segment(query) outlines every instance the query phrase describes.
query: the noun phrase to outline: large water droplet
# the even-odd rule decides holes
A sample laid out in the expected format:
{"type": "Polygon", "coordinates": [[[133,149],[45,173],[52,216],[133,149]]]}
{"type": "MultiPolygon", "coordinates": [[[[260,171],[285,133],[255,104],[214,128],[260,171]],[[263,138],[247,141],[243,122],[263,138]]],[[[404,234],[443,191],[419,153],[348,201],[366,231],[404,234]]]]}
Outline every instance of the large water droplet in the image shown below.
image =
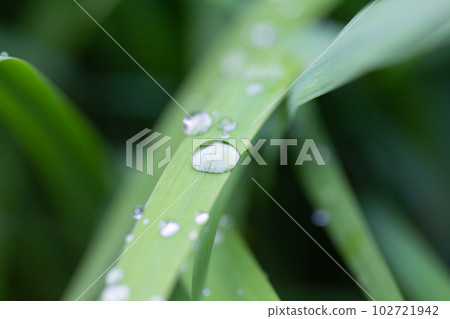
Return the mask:
{"type": "Polygon", "coordinates": [[[105,280],[108,285],[116,284],[117,283],[124,278],[124,273],[122,269],[118,268],[113,268],[109,270],[105,277],[105,280]]]}
{"type": "Polygon", "coordinates": [[[237,123],[229,118],[226,117],[226,118],[221,119],[218,125],[218,128],[221,129],[226,132],[229,132],[235,129],[237,124],[237,123]]]}
{"type": "Polygon", "coordinates": [[[235,167],[239,160],[240,155],[236,149],[232,146],[226,143],[220,141],[216,141],[212,143],[200,146],[194,153],[192,159],[192,165],[194,169],[201,172],[216,173],[223,173],[231,171],[235,167]]]}
{"type": "Polygon", "coordinates": [[[211,290],[209,288],[205,288],[202,290],[202,294],[207,297],[211,295],[211,290]]]}
{"type": "Polygon", "coordinates": [[[265,49],[273,45],[276,37],[276,33],[275,30],[271,24],[263,22],[255,24],[252,28],[250,32],[250,40],[252,44],[256,47],[265,49]]]}
{"type": "Polygon", "coordinates": [[[9,57],[9,56],[8,52],[4,51],[3,50],[0,54],[0,56],[5,57],[9,57]]]}
{"type": "Polygon", "coordinates": [[[118,285],[114,285],[108,286],[103,290],[102,295],[102,300],[107,301],[125,301],[129,299],[130,295],[130,290],[128,286],[124,284],[120,284],[118,285]]]}
{"type": "Polygon", "coordinates": [[[201,111],[203,112],[198,112],[191,115],[193,116],[188,116],[183,119],[184,130],[186,134],[190,136],[194,136],[199,135],[208,131],[211,126],[213,122],[211,117],[207,112],[201,111]]]}
{"type": "Polygon", "coordinates": [[[330,221],[330,216],[328,212],[321,210],[320,210],[313,212],[313,213],[311,217],[312,221],[315,226],[322,227],[327,226],[330,221]]]}
{"type": "Polygon", "coordinates": [[[195,217],[195,222],[197,225],[201,225],[205,224],[208,220],[209,218],[209,214],[204,212],[200,213],[197,213],[195,217]]]}
{"type": "Polygon", "coordinates": [[[133,216],[133,218],[137,220],[141,219],[141,218],[143,214],[143,206],[139,205],[137,206],[136,206],[133,216]]]}
{"type": "Polygon", "coordinates": [[[175,235],[180,229],[180,225],[176,222],[174,221],[170,221],[168,222],[161,222],[159,226],[160,228],[160,232],[161,236],[166,237],[171,237],[175,235]]]}
{"type": "Polygon", "coordinates": [[[251,83],[247,86],[246,91],[247,95],[252,96],[256,95],[263,92],[264,91],[264,87],[262,84],[258,83],[251,83]]]}

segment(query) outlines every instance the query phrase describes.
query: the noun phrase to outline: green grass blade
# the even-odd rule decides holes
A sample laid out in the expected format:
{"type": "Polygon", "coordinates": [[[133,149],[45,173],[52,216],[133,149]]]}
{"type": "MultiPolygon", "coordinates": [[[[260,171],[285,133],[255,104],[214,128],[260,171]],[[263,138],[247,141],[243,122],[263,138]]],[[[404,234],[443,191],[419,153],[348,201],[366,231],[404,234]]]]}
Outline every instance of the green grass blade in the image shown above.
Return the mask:
{"type": "Polygon", "coordinates": [[[297,166],[299,180],[304,187],[304,190],[315,209],[327,211],[332,221],[324,228],[331,240],[355,278],[375,300],[402,300],[402,296],[392,275],[371,233],[356,197],[348,182],[335,151],[323,125],[320,120],[316,105],[310,104],[302,107],[296,116],[296,125],[304,128],[304,137],[313,139],[319,149],[328,149],[332,159],[322,167],[312,162],[306,162],[301,166],[297,166]]]}
{"type": "Polygon", "coordinates": [[[63,225],[67,226],[67,235],[75,242],[85,244],[86,238],[78,236],[80,231],[88,231],[92,225],[86,222],[93,219],[82,217],[94,213],[110,187],[111,177],[106,174],[109,168],[110,162],[106,154],[104,145],[97,134],[82,115],[41,75],[24,61],[11,58],[0,58],[0,120],[12,136],[22,148],[39,175],[49,198],[63,225]]]}
{"type": "Polygon", "coordinates": [[[369,219],[373,227],[378,241],[404,293],[409,300],[450,300],[450,274],[447,267],[424,237],[420,233],[420,232],[405,215],[401,213],[394,203],[389,201],[385,196],[372,195],[366,198],[364,202],[366,208],[369,214],[369,219]]]}
{"type": "Polygon", "coordinates": [[[369,71],[389,65],[414,54],[420,53],[425,49],[429,49],[432,44],[438,44],[437,40],[449,35],[448,21],[450,20],[450,2],[445,0],[422,1],[418,0],[387,0],[374,2],[359,13],[344,29],[333,43],[299,79],[293,89],[293,93],[290,97],[290,103],[297,106],[338,87],[369,71]]]}
{"type": "MultiPolygon", "coordinates": [[[[230,137],[254,136],[264,121],[275,108],[275,104],[267,110],[258,125],[251,125],[267,107],[267,101],[273,101],[281,95],[290,84],[304,61],[311,57],[311,51],[317,51],[317,47],[305,42],[315,36],[320,39],[320,34],[310,28],[299,28],[278,17],[273,17],[273,4],[260,3],[245,12],[236,25],[230,29],[224,40],[215,47],[200,70],[208,70],[204,77],[198,78],[191,93],[196,93],[197,87],[210,86],[216,78],[222,79],[218,90],[206,97],[203,110],[210,112],[218,109],[222,116],[228,116],[238,121],[238,126],[230,137]],[[276,60],[284,75],[277,80],[258,78],[267,89],[255,98],[246,94],[245,89],[251,80],[239,77],[231,79],[224,79],[217,70],[224,53],[237,48],[243,50],[245,57],[244,64],[271,67],[276,60]],[[235,35],[248,30],[248,26],[259,21],[269,22],[275,25],[279,37],[273,50],[262,50],[251,47],[247,42],[236,39],[235,35]]],[[[125,248],[125,255],[119,261],[117,266],[123,269],[125,273],[123,283],[131,287],[131,300],[146,300],[156,295],[168,297],[174,285],[181,266],[188,256],[193,243],[186,238],[193,231],[199,231],[201,227],[195,224],[194,219],[195,213],[201,211],[210,212],[215,201],[229,174],[211,175],[197,172],[191,168],[192,138],[184,139],[154,190],[145,208],[144,218],[150,218],[150,225],[159,223],[159,217],[163,215],[163,221],[173,220],[181,225],[180,231],[172,238],[161,238],[157,226],[149,229],[139,222],[134,232],[134,239],[146,235],[140,240],[136,240],[125,248]]],[[[182,129],[181,120],[184,115],[180,111],[170,120],[178,124],[178,130],[182,129]]],[[[217,138],[220,132],[215,129],[201,137],[208,138],[217,138]]],[[[242,152],[245,148],[238,144],[238,149],[242,152]]],[[[310,2],[311,7],[317,6],[314,2],[310,2]]],[[[187,105],[188,110],[193,109],[187,105]]]]}
{"type": "MultiPolygon", "coordinates": [[[[205,283],[202,288],[202,299],[210,301],[273,301],[280,300],[252,253],[236,230],[229,228],[220,228],[219,233],[223,241],[215,244],[211,257],[208,275],[205,283]],[[203,295],[203,288],[207,288],[211,294],[207,297],[203,295]]],[[[182,281],[187,290],[190,290],[192,279],[192,262],[190,266],[182,275],[182,281]]]]}

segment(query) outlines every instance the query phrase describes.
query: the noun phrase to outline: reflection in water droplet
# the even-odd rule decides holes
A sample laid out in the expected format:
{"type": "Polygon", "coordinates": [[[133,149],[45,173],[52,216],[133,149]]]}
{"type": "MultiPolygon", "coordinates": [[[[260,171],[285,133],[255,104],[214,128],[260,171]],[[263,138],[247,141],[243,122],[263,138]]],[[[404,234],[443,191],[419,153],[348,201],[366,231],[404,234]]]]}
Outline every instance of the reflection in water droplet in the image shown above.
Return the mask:
{"type": "Polygon", "coordinates": [[[136,206],[133,216],[133,218],[137,220],[141,219],[141,218],[143,214],[143,206],[139,205],[137,206],[136,206]]]}
{"type": "Polygon", "coordinates": [[[211,295],[211,290],[209,288],[205,288],[202,290],[202,294],[207,297],[211,295]]]}
{"type": "Polygon", "coordinates": [[[159,226],[160,228],[160,232],[161,236],[166,237],[171,237],[175,235],[179,230],[180,229],[180,225],[176,222],[174,221],[173,221],[166,222],[161,222],[159,226]]]}
{"type": "Polygon", "coordinates": [[[117,283],[124,278],[124,273],[122,269],[118,268],[113,268],[109,270],[105,277],[106,284],[111,285],[117,283]]]}
{"type": "Polygon", "coordinates": [[[275,29],[269,23],[262,22],[255,24],[252,28],[250,32],[250,41],[253,46],[264,49],[272,46],[275,41],[276,35],[275,29]]]}
{"type": "Polygon", "coordinates": [[[156,295],[152,297],[148,300],[151,301],[167,301],[167,299],[162,295],[156,295]]]}
{"type": "Polygon", "coordinates": [[[130,290],[128,286],[124,284],[120,284],[118,285],[112,285],[108,286],[103,290],[102,295],[102,300],[107,301],[124,301],[129,299],[130,295],[130,290]]]}
{"type": "Polygon", "coordinates": [[[208,131],[211,126],[213,122],[211,117],[210,116],[207,112],[201,111],[203,112],[199,112],[192,114],[192,117],[188,116],[183,119],[184,130],[186,134],[186,135],[193,136],[199,135],[208,131]]]}
{"type": "Polygon", "coordinates": [[[225,132],[229,132],[235,129],[237,123],[229,118],[225,118],[221,119],[218,125],[218,128],[223,130],[225,132]]]}
{"type": "Polygon", "coordinates": [[[230,134],[226,133],[222,133],[220,137],[223,139],[228,139],[230,136],[230,134]]]}
{"type": "Polygon", "coordinates": [[[256,95],[264,91],[264,87],[262,84],[258,83],[251,83],[247,86],[246,91],[247,95],[251,96],[256,95]]]}
{"type": "Polygon", "coordinates": [[[195,219],[195,223],[198,225],[202,225],[206,223],[207,222],[209,218],[209,214],[204,212],[200,213],[196,213],[195,219]]]}
{"type": "Polygon", "coordinates": [[[243,295],[243,290],[241,289],[237,289],[236,292],[236,294],[240,296],[241,295],[243,295]]]}
{"type": "Polygon", "coordinates": [[[311,218],[314,225],[319,227],[323,227],[327,225],[330,221],[331,218],[328,212],[321,210],[320,210],[313,212],[313,213],[311,218]]]}
{"type": "Polygon", "coordinates": [[[126,243],[130,243],[134,238],[134,235],[133,234],[129,234],[125,236],[125,241],[126,243]]]}
{"type": "Polygon", "coordinates": [[[5,57],[9,57],[9,55],[6,51],[2,51],[0,54],[0,56],[5,57]]]}
{"type": "Polygon", "coordinates": [[[194,153],[192,159],[192,167],[196,170],[201,172],[216,173],[223,173],[231,171],[235,167],[239,160],[240,156],[238,152],[234,147],[229,144],[225,143],[221,141],[216,141],[209,144],[205,144],[200,146],[194,153]]]}

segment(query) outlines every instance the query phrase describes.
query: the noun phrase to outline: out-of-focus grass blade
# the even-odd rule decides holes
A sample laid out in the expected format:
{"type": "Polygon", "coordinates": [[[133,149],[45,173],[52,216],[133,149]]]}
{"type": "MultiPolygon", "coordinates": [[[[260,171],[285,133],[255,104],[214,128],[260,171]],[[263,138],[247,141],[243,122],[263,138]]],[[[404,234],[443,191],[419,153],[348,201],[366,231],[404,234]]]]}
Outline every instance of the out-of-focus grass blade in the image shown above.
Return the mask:
{"type": "Polygon", "coordinates": [[[402,300],[402,296],[392,275],[377,245],[367,224],[358,202],[346,178],[335,150],[321,122],[316,105],[309,104],[300,108],[295,118],[295,127],[302,127],[302,138],[312,138],[322,152],[326,165],[320,166],[313,162],[305,162],[297,168],[299,179],[302,184],[307,195],[315,209],[320,210],[329,215],[330,221],[324,228],[343,259],[350,269],[354,277],[375,300],[402,300]]]}
{"type": "Polygon", "coordinates": [[[450,36],[448,22],[450,18],[450,2],[446,0],[434,0],[430,1],[414,0],[378,0],[370,4],[355,17],[344,29],[329,48],[318,58],[298,80],[290,97],[290,103],[297,106],[338,87],[348,82],[366,72],[389,65],[414,54],[421,53],[425,48],[429,49],[432,44],[439,44],[435,40],[450,36]],[[430,42],[426,39],[431,36],[430,42]]]}
{"type": "MultiPolygon", "coordinates": [[[[210,301],[237,301],[241,300],[252,301],[273,301],[280,300],[252,253],[236,230],[225,227],[221,227],[218,232],[216,242],[211,257],[207,279],[201,291],[202,299],[210,301]]],[[[190,288],[192,279],[192,267],[182,274],[182,280],[185,287],[190,288]]]]}
{"type": "MultiPolygon", "coordinates": [[[[297,28],[289,21],[273,13],[275,3],[255,3],[250,10],[245,10],[238,23],[231,28],[223,39],[213,50],[202,66],[200,72],[206,70],[204,76],[191,83],[194,87],[190,94],[195,94],[198,87],[202,84],[210,88],[201,108],[209,113],[218,109],[222,117],[227,116],[237,121],[237,128],[231,133],[231,138],[246,136],[252,138],[264,121],[275,108],[275,104],[265,113],[258,125],[251,125],[258,115],[262,113],[268,105],[266,101],[273,101],[281,95],[291,82],[295,73],[300,69],[300,64],[319,48],[304,42],[305,37],[312,38],[314,33],[308,28],[297,28]],[[221,60],[236,52],[242,55],[244,66],[249,70],[256,68],[262,70],[281,70],[280,76],[254,75],[250,71],[229,77],[220,72],[221,60]],[[238,34],[249,34],[252,27],[261,27],[260,23],[264,23],[263,30],[269,24],[273,25],[276,35],[276,40],[270,50],[252,47],[246,38],[239,38],[238,34]],[[246,87],[256,81],[264,87],[264,91],[254,96],[246,93],[246,87]],[[214,83],[215,91],[210,87],[214,83]]],[[[172,220],[180,225],[180,229],[172,238],[162,238],[156,225],[151,228],[139,222],[134,232],[135,241],[126,246],[126,253],[117,265],[125,272],[123,283],[129,286],[131,291],[130,300],[146,300],[155,296],[169,296],[181,266],[189,254],[193,241],[188,239],[190,233],[202,229],[194,222],[195,212],[210,212],[219,193],[230,173],[216,175],[200,173],[191,168],[192,147],[192,138],[185,138],[164,172],[146,206],[143,218],[148,218],[151,225],[159,223],[160,215],[165,222],[172,220]],[[141,240],[137,239],[145,235],[141,240]]],[[[201,137],[217,139],[221,133],[214,122],[214,127],[201,137]]],[[[185,115],[179,112],[170,120],[179,125],[178,130],[182,130],[181,119],[185,115]]],[[[324,7],[324,2],[319,3],[311,1],[309,8],[305,8],[305,15],[311,8],[324,7]]],[[[237,148],[241,152],[246,148],[238,143],[237,148]]],[[[188,111],[194,109],[187,104],[188,111]]],[[[311,9],[315,14],[320,15],[315,10],[311,9]]]]}
{"type": "Polygon", "coordinates": [[[31,164],[35,167],[47,192],[48,198],[53,204],[63,225],[67,226],[68,236],[75,242],[84,243],[87,239],[80,235],[80,231],[86,231],[93,226],[86,223],[93,218],[82,218],[93,213],[102,202],[110,185],[111,177],[106,174],[110,164],[110,159],[106,156],[105,147],[97,134],[87,122],[65,98],[33,68],[23,61],[17,59],[0,57],[0,120],[30,159],[31,164]]]}
{"type": "Polygon", "coordinates": [[[384,196],[373,195],[377,193],[372,193],[372,195],[365,197],[364,204],[367,210],[370,222],[373,227],[378,241],[406,297],[410,300],[450,300],[450,274],[446,266],[418,230],[406,216],[399,211],[398,207],[384,196]]]}

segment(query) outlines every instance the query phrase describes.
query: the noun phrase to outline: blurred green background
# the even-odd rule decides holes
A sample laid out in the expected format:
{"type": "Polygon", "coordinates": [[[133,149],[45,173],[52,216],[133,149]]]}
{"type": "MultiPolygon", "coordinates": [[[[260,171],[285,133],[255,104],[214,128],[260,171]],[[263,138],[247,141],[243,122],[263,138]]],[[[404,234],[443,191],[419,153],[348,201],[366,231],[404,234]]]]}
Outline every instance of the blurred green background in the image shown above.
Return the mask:
{"type": "MultiPolygon", "coordinates": [[[[109,146],[106,151],[115,166],[107,168],[108,176],[102,191],[84,205],[67,207],[68,215],[63,219],[44,190],[43,182],[22,147],[18,145],[6,128],[0,122],[0,300],[51,300],[60,299],[96,227],[100,227],[101,215],[125,173],[125,140],[146,127],[151,128],[169,100],[162,90],[143,73],[71,0],[4,0],[0,14],[0,49],[35,66],[73,102],[107,141],[109,146]]],[[[398,239],[383,232],[389,220],[377,213],[376,203],[386,201],[393,206],[392,210],[381,209],[399,218],[400,228],[414,229],[446,266],[450,265],[450,46],[447,41],[438,49],[385,70],[374,72],[318,99],[317,104],[355,191],[359,198],[383,250],[398,239]]],[[[79,1],[99,20],[108,32],[170,93],[174,93],[196,63],[199,57],[227,25],[234,13],[240,10],[243,1],[209,0],[171,1],[139,0],[79,1]]],[[[248,182],[248,197],[244,199],[248,215],[240,221],[240,229],[282,300],[330,300],[365,299],[354,283],[317,248],[300,231],[261,191],[248,182]]],[[[312,211],[295,177],[291,166],[278,166],[275,158],[268,167],[251,168],[259,179],[271,181],[271,192],[326,249],[338,256],[323,230],[312,225],[310,216],[312,211]]],[[[343,2],[326,19],[344,25],[365,5],[367,1],[351,0],[343,2]]],[[[392,261],[388,249],[385,253],[391,264],[408,260],[392,261]]]]}

